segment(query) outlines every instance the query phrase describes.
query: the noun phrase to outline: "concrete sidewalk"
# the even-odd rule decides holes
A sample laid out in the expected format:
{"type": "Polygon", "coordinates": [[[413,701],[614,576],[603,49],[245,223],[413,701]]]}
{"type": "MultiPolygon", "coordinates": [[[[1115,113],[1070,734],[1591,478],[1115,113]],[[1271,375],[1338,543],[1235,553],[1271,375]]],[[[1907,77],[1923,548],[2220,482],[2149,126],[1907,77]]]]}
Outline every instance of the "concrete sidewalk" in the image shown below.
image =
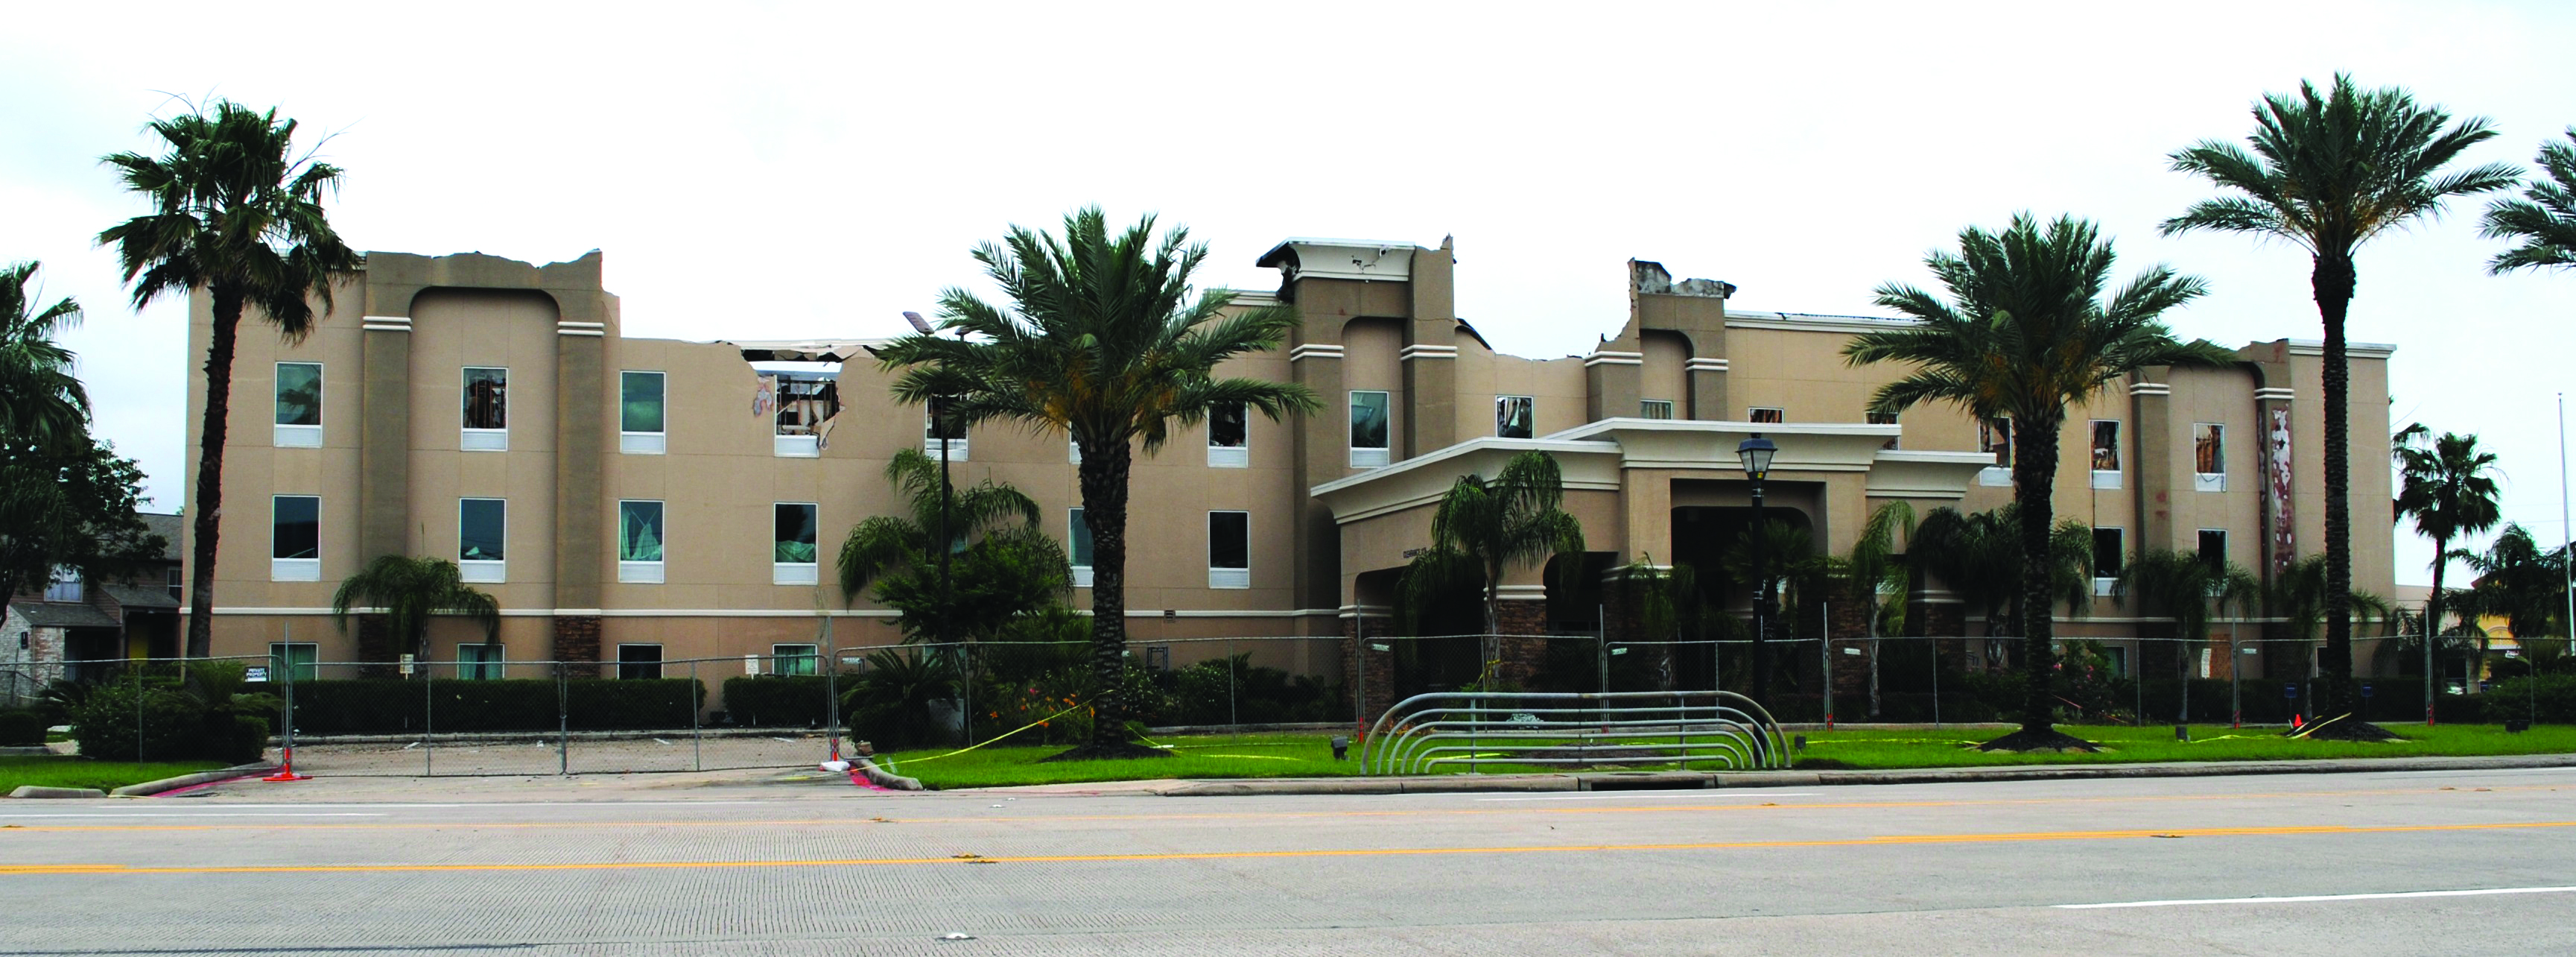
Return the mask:
{"type": "Polygon", "coordinates": [[[1610,772],[1213,780],[1161,780],[1041,785],[959,790],[980,793],[1077,795],[1237,796],[1242,795],[1369,795],[1494,792],[1553,792],[1788,787],[2123,778],[2158,778],[2251,775],[2478,770],[2576,767],[2576,754],[2465,757],[2330,759],[2283,761],[2033,765],[1971,768],[1738,772],[1610,772]]]}

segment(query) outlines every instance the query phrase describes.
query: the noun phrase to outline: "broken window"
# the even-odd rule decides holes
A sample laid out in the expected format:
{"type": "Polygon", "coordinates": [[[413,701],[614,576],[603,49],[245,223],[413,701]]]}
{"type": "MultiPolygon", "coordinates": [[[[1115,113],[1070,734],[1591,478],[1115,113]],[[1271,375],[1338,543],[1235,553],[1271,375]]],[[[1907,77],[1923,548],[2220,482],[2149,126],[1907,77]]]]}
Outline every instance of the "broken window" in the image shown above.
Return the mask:
{"type": "MultiPolygon", "coordinates": [[[[1891,412],[1865,412],[1865,420],[1868,424],[1879,425],[1898,425],[1898,414],[1891,412]]],[[[1889,437],[1883,444],[1882,448],[1891,450],[1899,448],[1899,437],[1889,437]]]]}
{"type": "Polygon", "coordinates": [[[468,367],[463,370],[463,427],[468,429],[501,430],[507,428],[507,370],[503,368],[468,367]]]}
{"type": "Polygon", "coordinates": [[[2091,425],[2091,469],[2098,472],[2118,472],[2121,468],[2121,457],[2119,443],[2119,422],[2115,420],[2092,420],[2091,425]]]}
{"type": "Polygon", "coordinates": [[[1531,439],[1534,434],[1534,398],[1529,396],[1507,396],[1496,397],[1497,437],[1531,439]]]}
{"type": "Polygon", "coordinates": [[[1753,407],[1748,410],[1748,421],[1752,423],[1783,423],[1785,419],[1785,410],[1777,407],[1753,407]]]}
{"type": "Polygon", "coordinates": [[[839,403],[835,376],[782,374],[777,377],[777,398],[776,435],[817,435],[822,424],[838,412],[839,403]]]}
{"type": "Polygon", "coordinates": [[[1989,417],[1980,419],[1979,428],[1979,450],[1994,455],[1997,467],[2010,467],[2013,463],[2011,420],[2007,417],[1989,417]]]}

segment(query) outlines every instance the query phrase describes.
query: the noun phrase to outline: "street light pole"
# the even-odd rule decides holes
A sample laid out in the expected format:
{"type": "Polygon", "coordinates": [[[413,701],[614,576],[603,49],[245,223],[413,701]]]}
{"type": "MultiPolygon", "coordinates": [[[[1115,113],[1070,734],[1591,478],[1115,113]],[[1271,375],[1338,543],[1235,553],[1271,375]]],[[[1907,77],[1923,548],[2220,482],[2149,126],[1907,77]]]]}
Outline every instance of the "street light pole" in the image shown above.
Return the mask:
{"type": "Polygon", "coordinates": [[[1770,675],[1768,636],[1770,620],[1773,616],[1773,581],[1770,573],[1764,532],[1765,510],[1763,483],[1776,452],[1776,444],[1758,434],[1739,443],[1738,453],[1741,466],[1751,485],[1752,523],[1749,531],[1754,574],[1758,582],[1753,610],[1753,698],[1767,706],[1770,675]]]}
{"type": "MultiPolygon", "coordinates": [[[[971,683],[967,675],[968,660],[961,647],[951,647],[952,591],[950,569],[954,541],[950,531],[950,513],[953,494],[950,467],[952,456],[947,394],[934,394],[929,401],[931,428],[938,440],[940,475],[940,484],[935,546],[938,557],[939,596],[932,640],[944,653],[957,656],[960,693],[959,717],[961,724],[961,737],[971,741],[971,700],[964,696],[971,694],[971,683]]],[[[917,313],[908,311],[902,314],[920,335],[929,336],[937,334],[934,328],[917,313]]]]}

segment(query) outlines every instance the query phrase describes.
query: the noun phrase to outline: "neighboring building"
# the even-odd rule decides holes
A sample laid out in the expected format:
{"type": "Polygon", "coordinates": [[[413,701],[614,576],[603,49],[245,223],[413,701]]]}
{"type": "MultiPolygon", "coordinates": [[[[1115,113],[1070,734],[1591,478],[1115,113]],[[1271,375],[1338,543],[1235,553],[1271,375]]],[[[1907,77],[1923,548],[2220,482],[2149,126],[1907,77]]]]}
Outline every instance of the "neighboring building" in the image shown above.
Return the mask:
{"type": "MultiPolygon", "coordinates": [[[[817,617],[889,618],[863,600],[846,610],[826,568],[848,527],[897,507],[881,471],[896,448],[939,449],[923,409],[895,403],[864,341],[697,343],[624,337],[596,254],[542,268],[473,253],[435,258],[376,252],[302,344],[284,345],[248,319],[234,373],[215,637],[218,654],[256,654],[292,621],[324,660],[351,660],[357,644],[322,620],[334,585],[374,555],[395,552],[452,558],[500,600],[506,653],[512,659],[647,662],[799,651],[817,641],[817,617]]],[[[1259,260],[1283,277],[1276,293],[1243,293],[1241,305],[1292,304],[1305,321],[1280,351],[1236,359],[1226,372],[1307,384],[1328,411],[1282,423],[1223,414],[1136,465],[1128,599],[1135,640],[1296,635],[1256,647],[1262,662],[1305,674],[1344,675],[1363,645],[1342,636],[1385,614],[1405,552],[1427,544],[1430,511],[1451,481],[1532,448],[1556,455],[1593,553],[1587,566],[1705,560],[1747,520],[1736,442],[1758,432],[1781,446],[1767,492],[1775,516],[1809,525],[1820,547],[1847,552],[1869,510],[1886,501],[1987,510],[2011,498],[2002,432],[1943,407],[1877,423],[1863,406],[1901,368],[1846,368],[1839,351],[1854,333],[1900,325],[1894,320],[1729,310],[1730,283],[1672,279],[1657,263],[1630,262],[1627,320],[1588,354],[1541,361],[1496,354],[1454,311],[1452,251],[1391,243],[1294,239],[1259,260]]],[[[2057,514],[2093,526],[2107,564],[2147,547],[2203,552],[2262,569],[2322,543],[2319,347],[2284,339],[2245,346],[2235,368],[2151,370],[2068,416],[2057,514]]],[[[1074,468],[1066,439],[998,425],[955,438],[958,481],[1007,481],[1034,496],[1082,565],[1074,468]]],[[[2389,593],[2391,530],[2389,476],[2382,443],[2353,443],[2355,587],[2389,593]]],[[[1507,632],[1592,628],[1602,610],[1555,597],[1532,570],[1507,582],[1507,632]]],[[[2386,345],[2352,348],[2352,435],[2386,435],[2386,345]]],[[[2068,637],[2128,638],[2143,622],[2105,598],[2058,625],[2068,637]]],[[[1938,588],[1921,597],[1933,633],[1982,634],[1938,588]]],[[[432,632],[440,660],[480,636],[451,621],[432,632]]],[[[840,628],[843,646],[892,641],[890,627],[840,628]]],[[[209,306],[194,302],[192,349],[206,348],[209,306]]],[[[1223,648],[1178,644],[1178,664],[1223,648]]]]}
{"type": "Polygon", "coordinates": [[[40,691],[45,684],[60,678],[80,679],[109,673],[117,660],[179,656],[178,608],[181,523],[179,515],[139,513],[150,534],[161,536],[166,544],[160,557],[119,581],[91,582],[74,569],[62,569],[46,587],[9,597],[7,620],[0,623],[0,706],[40,691]]]}

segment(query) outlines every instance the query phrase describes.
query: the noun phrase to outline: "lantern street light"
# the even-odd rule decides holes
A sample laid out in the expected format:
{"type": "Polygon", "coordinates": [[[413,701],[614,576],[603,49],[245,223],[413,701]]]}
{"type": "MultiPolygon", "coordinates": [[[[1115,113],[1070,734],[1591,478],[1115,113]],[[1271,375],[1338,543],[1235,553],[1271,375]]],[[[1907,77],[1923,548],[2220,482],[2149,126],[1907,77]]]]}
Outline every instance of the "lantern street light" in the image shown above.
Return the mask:
{"type": "Polygon", "coordinates": [[[1751,485],[1752,521],[1749,532],[1754,574],[1757,584],[1753,607],[1753,697],[1767,706],[1770,674],[1768,639],[1770,621],[1774,613],[1773,578],[1767,566],[1767,551],[1764,530],[1764,503],[1763,484],[1776,454],[1776,444],[1758,434],[1740,443],[1737,451],[1742,469],[1751,485]]]}

